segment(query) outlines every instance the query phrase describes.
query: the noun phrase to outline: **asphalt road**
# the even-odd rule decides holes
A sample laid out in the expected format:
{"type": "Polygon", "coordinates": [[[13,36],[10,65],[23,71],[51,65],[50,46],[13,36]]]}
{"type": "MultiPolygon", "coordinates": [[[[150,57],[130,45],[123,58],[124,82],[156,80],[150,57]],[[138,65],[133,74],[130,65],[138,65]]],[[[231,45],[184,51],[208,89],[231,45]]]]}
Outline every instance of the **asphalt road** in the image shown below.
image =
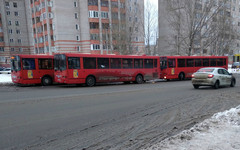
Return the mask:
{"type": "Polygon", "coordinates": [[[100,85],[93,87],[63,86],[52,86],[48,87],[36,86],[27,87],[5,86],[0,86],[0,150],[11,149],[26,149],[67,150],[74,149],[78,150],[113,149],[127,149],[131,150],[145,148],[160,141],[165,138],[178,133],[183,130],[191,127],[195,124],[211,116],[215,113],[240,105],[240,75],[237,75],[237,82],[236,87],[232,88],[229,87],[216,90],[209,87],[194,89],[190,80],[185,81],[155,82],[156,83],[149,82],[141,85],[133,84],[122,84],[100,85]]]}

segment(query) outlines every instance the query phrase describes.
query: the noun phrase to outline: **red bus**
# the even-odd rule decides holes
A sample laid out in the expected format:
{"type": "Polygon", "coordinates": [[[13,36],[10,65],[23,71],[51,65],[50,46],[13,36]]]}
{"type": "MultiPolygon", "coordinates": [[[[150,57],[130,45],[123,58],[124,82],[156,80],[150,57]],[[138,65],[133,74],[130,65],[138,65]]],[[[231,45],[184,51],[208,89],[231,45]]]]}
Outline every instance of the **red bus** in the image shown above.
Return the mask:
{"type": "Polygon", "coordinates": [[[110,82],[126,82],[124,83],[135,82],[140,84],[147,80],[157,79],[159,78],[160,64],[159,57],[155,56],[138,56],[116,55],[103,55],[81,54],[66,53],[64,54],[54,54],[54,71],[55,81],[59,83],[72,84],[86,84],[86,86],[93,86],[97,83],[110,82]]]}
{"type": "Polygon", "coordinates": [[[191,78],[191,75],[199,69],[203,67],[222,67],[226,69],[228,69],[228,57],[226,56],[161,56],[160,59],[160,64],[161,70],[160,75],[160,79],[168,79],[166,80],[172,79],[176,79],[183,80],[186,78],[191,78]]]}
{"type": "Polygon", "coordinates": [[[45,86],[47,85],[51,85],[53,82],[54,77],[53,62],[53,55],[16,55],[11,57],[11,75],[13,83],[20,84],[41,84],[45,86]]]}

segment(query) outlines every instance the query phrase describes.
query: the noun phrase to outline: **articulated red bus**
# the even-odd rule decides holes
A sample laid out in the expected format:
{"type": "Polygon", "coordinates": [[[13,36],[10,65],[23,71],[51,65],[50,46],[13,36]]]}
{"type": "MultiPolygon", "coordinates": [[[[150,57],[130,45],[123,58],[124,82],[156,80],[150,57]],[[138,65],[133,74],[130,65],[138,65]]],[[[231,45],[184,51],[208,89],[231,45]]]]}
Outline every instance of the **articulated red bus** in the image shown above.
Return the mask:
{"type": "Polygon", "coordinates": [[[176,79],[183,80],[186,78],[191,78],[191,75],[199,69],[203,67],[222,67],[226,69],[228,69],[228,57],[226,56],[161,56],[160,59],[160,64],[161,70],[160,75],[160,79],[168,79],[166,80],[172,79],[176,79]]]}
{"type": "Polygon", "coordinates": [[[81,54],[66,53],[64,54],[54,54],[54,71],[55,81],[59,83],[72,84],[85,84],[88,86],[93,86],[97,83],[108,82],[135,82],[140,84],[147,80],[158,79],[159,77],[160,66],[159,57],[155,56],[141,56],[107,55],[103,55],[81,54]]]}
{"type": "Polygon", "coordinates": [[[54,80],[53,59],[54,58],[53,55],[17,55],[11,57],[11,75],[13,83],[20,84],[41,84],[45,86],[48,85],[52,84],[54,80]]]}

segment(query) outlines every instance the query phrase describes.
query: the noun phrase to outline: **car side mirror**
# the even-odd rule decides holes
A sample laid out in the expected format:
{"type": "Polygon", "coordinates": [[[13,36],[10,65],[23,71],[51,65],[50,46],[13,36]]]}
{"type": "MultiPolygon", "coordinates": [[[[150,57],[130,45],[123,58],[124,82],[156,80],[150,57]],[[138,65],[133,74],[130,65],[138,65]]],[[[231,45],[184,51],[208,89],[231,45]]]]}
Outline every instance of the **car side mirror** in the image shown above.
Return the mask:
{"type": "Polygon", "coordinates": [[[232,75],[232,73],[229,73],[229,75],[232,75]]]}

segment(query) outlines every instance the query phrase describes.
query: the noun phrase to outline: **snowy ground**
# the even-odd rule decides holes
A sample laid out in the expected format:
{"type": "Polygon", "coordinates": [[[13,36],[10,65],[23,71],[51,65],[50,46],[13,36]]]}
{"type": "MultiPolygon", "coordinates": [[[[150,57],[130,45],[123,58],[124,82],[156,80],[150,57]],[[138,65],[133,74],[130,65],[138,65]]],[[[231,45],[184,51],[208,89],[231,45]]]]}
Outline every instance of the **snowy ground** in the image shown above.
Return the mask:
{"type": "Polygon", "coordinates": [[[0,84],[12,83],[11,74],[0,74],[0,84]]]}
{"type": "Polygon", "coordinates": [[[188,130],[186,130],[177,135],[174,136],[166,139],[155,145],[147,149],[148,150],[240,150],[240,106],[233,108],[224,112],[221,112],[214,115],[209,119],[206,120],[201,123],[195,125],[195,126],[188,130]]]}

